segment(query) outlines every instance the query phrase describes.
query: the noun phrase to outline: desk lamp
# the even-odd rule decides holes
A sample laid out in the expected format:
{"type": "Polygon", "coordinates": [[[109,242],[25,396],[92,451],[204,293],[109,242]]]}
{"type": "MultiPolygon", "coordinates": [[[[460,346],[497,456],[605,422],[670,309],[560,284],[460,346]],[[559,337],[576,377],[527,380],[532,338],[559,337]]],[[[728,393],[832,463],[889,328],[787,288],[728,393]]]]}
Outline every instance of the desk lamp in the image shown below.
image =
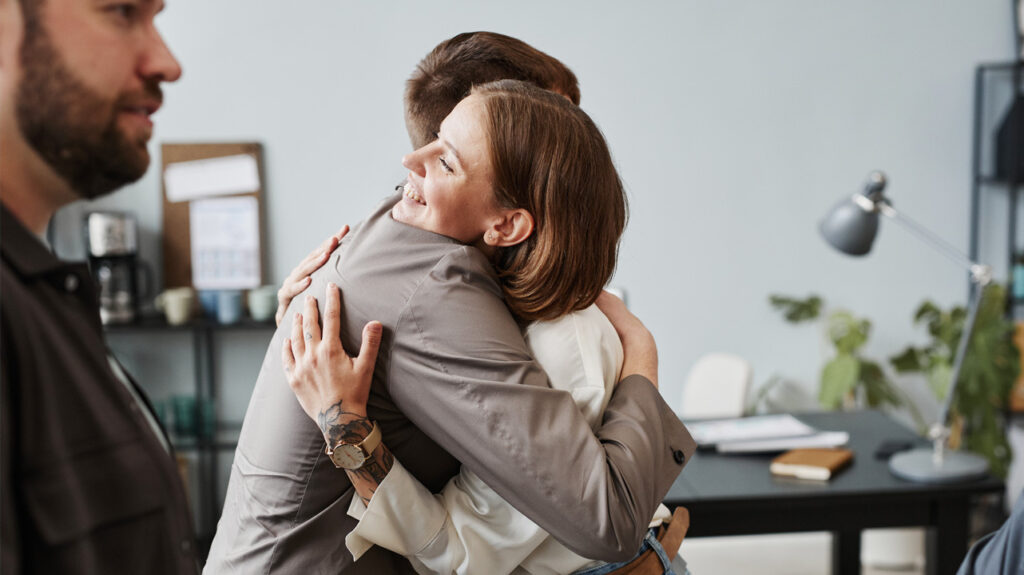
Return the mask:
{"type": "Polygon", "coordinates": [[[879,214],[890,218],[969,271],[971,282],[978,288],[972,290],[967,316],[955,355],[948,392],[937,421],[930,429],[928,435],[932,442],[932,448],[919,448],[899,453],[891,457],[889,467],[894,475],[910,481],[928,483],[949,483],[979,478],[987,472],[987,460],[977,455],[959,451],[946,451],[946,444],[950,431],[947,421],[957,386],[959,376],[985,287],[991,282],[991,268],[971,260],[957,249],[894,209],[884,193],[887,181],[884,173],[876,171],[871,174],[862,191],[836,205],[819,225],[820,232],[833,247],[847,254],[858,256],[869,253],[877,232],[879,214]]]}

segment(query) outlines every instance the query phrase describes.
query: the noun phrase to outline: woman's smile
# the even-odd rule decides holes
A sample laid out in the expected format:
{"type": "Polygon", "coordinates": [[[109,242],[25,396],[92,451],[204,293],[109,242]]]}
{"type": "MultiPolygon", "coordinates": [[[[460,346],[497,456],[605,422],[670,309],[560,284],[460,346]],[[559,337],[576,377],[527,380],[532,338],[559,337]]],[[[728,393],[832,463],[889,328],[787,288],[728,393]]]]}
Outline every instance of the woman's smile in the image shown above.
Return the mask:
{"type": "Polygon", "coordinates": [[[426,203],[421,196],[412,183],[412,182],[407,180],[407,181],[403,189],[404,196],[422,205],[426,205],[426,203]]]}

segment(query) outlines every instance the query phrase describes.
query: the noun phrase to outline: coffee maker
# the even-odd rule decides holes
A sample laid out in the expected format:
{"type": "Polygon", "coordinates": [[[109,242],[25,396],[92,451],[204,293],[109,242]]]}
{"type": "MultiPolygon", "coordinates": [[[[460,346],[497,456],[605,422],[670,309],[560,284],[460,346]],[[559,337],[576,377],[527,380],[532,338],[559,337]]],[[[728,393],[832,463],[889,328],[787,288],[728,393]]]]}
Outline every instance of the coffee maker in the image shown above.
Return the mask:
{"type": "Polygon", "coordinates": [[[118,324],[131,323],[138,317],[139,291],[137,280],[140,264],[138,257],[137,225],[134,217],[130,214],[118,212],[92,212],[85,215],[84,229],[89,262],[92,273],[97,283],[100,303],[100,317],[103,324],[118,324]]]}

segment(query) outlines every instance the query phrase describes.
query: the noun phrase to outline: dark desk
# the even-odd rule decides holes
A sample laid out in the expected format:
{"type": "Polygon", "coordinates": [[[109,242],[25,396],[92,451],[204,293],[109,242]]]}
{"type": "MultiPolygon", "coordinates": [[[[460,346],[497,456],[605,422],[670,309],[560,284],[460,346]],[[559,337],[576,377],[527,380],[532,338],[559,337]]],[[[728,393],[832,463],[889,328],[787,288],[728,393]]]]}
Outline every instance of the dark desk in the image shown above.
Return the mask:
{"type": "Polygon", "coordinates": [[[683,505],[690,511],[691,523],[687,537],[734,535],[813,531],[833,532],[833,575],[860,574],[860,531],[869,528],[928,526],[927,574],[954,574],[966,553],[968,540],[968,516],[971,496],[1000,491],[1005,487],[999,479],[989,478],[965,484],[938,486],[906,482],[890,475],[886,461],[876,460],[873,453],[883,441],[890,439],[918,439],[913,433],[878,411],[805,414],[796,417],[821,430],[839,430],[850,432],[850,447],[855,453],[854,464],[826,483],[782,479],[770,475],[769,463],[774,455],[722,455],[711,452],[699,452],[690,462],[667,494],[665,502],[669,507],[683,505]]]}

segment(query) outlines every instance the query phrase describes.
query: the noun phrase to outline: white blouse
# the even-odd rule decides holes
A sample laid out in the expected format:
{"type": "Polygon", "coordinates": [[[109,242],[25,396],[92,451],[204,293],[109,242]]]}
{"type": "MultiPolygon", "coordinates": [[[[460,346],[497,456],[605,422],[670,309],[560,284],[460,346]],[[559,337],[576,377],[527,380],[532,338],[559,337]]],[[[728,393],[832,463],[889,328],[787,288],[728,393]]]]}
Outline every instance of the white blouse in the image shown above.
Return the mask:
{"type": "MultiPolygon", "coordinates": [[[[375,544],[407,557],[418,573],[501,574],[564,574],[597,563],[572,552],[504,500],[465,466],[436,496],[425,488],[397,460],[367,507],[358,496],[353,498],[348,513],[360,522],[346,537],[346,545],[356,559],[375,544]]],[[[594,305],[551,322],[536,322],[528,326],[524,335],[531,352],[547,374],[553,388],[568,391],[592,428],[598,426],[622,367],[623,353],[621,343],[612,325],[594,305]]],[[[651,523],[652,528],[671,518],[669,510],[661,505],[651,523]]]]}

